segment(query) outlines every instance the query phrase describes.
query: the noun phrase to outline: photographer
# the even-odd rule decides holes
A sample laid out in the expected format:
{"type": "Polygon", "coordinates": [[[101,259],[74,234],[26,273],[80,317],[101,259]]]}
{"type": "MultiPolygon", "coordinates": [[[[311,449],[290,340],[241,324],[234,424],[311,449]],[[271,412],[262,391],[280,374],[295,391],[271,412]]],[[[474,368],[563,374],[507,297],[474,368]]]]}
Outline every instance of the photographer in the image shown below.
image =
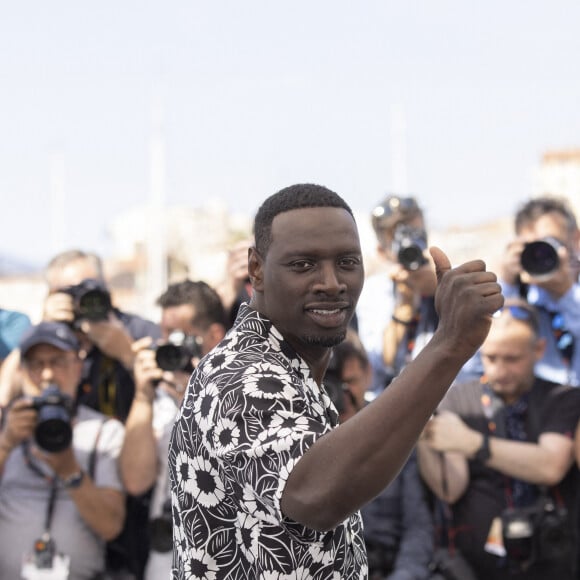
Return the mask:
{"type": "Polygon", "coordinates": [[[44,304],[43,320],[65,322],[74,328],[81,342],[81,348],[86,351],[82,378],[79,388],[79,400],[107,415],[118,417],[122,422],[126,419],[134,394],[134,385],[132,376],[134,357],[132,345],[135,340],[149,336],[155,339],[159,337],[159,327],[154,323],[116,309],[111,303],[111,298],[105,282],[101,260],[96,254],[75,250],[70,250],[57,255],[51,260],[46,269],[45,276],[48,286],[48,295],[44,304]]]}
{"type": "Polygon", "coordinates": [[[418,455],[421,474],[436,496],[451,507],[455,544],[481,580],[504,580],[509,578],[574,580],[575,576],[577,542],[575,522],[578,484],[577,471],[573,463],[573,436],[580,414],[580,390],[548,382],[534,375],[534,366],[543,356],[546,341],[539,336],[539,324],[536,311],[523,300],[509,300],[493,318],[491,329],[481,348],[485,376],[479,381],[456,384],[441,402],[438,413],[428,422],[418,443],[418,455]]]}
{"type": "Polygon", "coordinates": [[[119,462],[122,478],[129,493],[139,495],[154,486],[150,509],[150,551],[144,578],[151,580],[168,577],[171,569],[172,553],[172,532],[167,465],[169,438],[191,371],[200,358],[209,352],[225,335],[225,313],[219,296],[207,283],[186,280],[169,286],[158,302],[162,309],[161,326],[163,338],[157,346],[153,345],[150,339],[139,340],[134,346],[136,352],[135,369],[136,393],[126,423],[126,435],[119,462]],[[179,332],[185,339],[175,345],[170,342],[179,332]],[[179,365],[173,363],[181,361],[179,365]]]}
{"type": "Polygon", "coordinates": [[[580,387],[580,286],[579,282],[580,264],[578,257],[580,246],[580,234],[575,216],[564,198],[545,196],[532,199],[522,205],[515,215],[515,231],[517,238],[509,244],[498,272],[504,295],[508,297],[520,296],[537,308],[540,321],[540,334],[546,341],[546,350],[537,365],[537,375],[547,380],[580,387]]]}
{"type": "Polygon", "coordinates": [[[437,323],[433,300],[436,284],[435,274],[426,252],[427,240],[423,212],[414,197],[404,197],[389,195],[372,211],[372,224],[378,244],[377,250],[382,262],[379,271],[367,278],[357,308],[358,332],[368,354],[373,371],[373,379],[370,391],[375,396],[380,393],[422,347],[431,336],[437,323]]]}
{"type": "MultiPolygon", "coordinates": [[[[44,306],[43,320],[65,322],[74,329],[81,343],[81,348],[84,353],[84,364],[78,394],[80,402],[108,416],[115,417],[124,422],[127,417],[135,392],[133,376],[134,353],[132,347],[133,341],[146,337],[158,338],[160,334],[158,325],[133,314],[123,312],[114,307],[106,284],[101,260],[96,254],[77,250],[69,250],[56,255],[49,263],[45,271],[48,293],[44,306]]],[[[129,497],[127,499],[127,517],[123,533],[108,546],[108,568],[121,576],[140,579],[143,572],[143,563],[147,557],[147,545],[143,531],[147,516],[147,497],[129,497]]]]}
{"type": "Polygon", "coordinates": [[[117,536],[123,525],[125,514],[124,496],[117,468],[117,460],[124,434],[122,424],[82,405],[77,404],[77,387],[82,369],[78,340],[69,326],[61,323],[45,322],[29,329],[20,343],[22,373],[40,394],[36,397],[27,396],[16,399],[3,411],[0,437],[0,578],[35,578],[41,569],[52,578],[69,578],[73,580],[93,580],[102,577],[105,567],[105,542],[117,536]]]}

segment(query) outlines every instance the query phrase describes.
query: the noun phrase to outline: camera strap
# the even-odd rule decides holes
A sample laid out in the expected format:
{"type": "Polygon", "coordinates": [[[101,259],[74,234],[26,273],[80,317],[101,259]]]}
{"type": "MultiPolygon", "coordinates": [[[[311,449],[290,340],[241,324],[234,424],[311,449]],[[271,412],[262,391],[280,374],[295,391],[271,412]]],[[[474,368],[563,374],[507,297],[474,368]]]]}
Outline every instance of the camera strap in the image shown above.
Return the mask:
{"type": "MultiPolygon", "coordinates": [[[[455,526],[453,512],[449,503],[441,499],[437,499],[436,505],[439,505],[442,520],[441,539],[441,546],[446,548],[450,556],[455,557],[457,550],[455,539],[458,533],[469,530],[473,527],[469,525],[455,526]]],[[[442,490],[445,497],[448,497],[448,481],[446,467],[445,454],[439,452],[441,472],[442,490]]]]}
{"type": "Polygon", "coordinates": [[[47,505],[47,509],[45,514],[44,529],[45,534],[50,535],[50,529],[54,512],[54,511],[58,489],[58,478],[55,476],[51,476],[44,472],[33,460],[30,453],[30,445],[29,441],[22,442],[23,454],[27,467],[34,473],[48,482],[50,486],[50,493],[47,505]]]}
{"type": "Polygon", "coordinates": [[[116,416],[117,412],[117,386],[115,372],[115,360],[101,352],[101,358],[99,364],[99,379],[97,396],[98,398],[98,410],[105,415],[112,417],[116,416]]]}

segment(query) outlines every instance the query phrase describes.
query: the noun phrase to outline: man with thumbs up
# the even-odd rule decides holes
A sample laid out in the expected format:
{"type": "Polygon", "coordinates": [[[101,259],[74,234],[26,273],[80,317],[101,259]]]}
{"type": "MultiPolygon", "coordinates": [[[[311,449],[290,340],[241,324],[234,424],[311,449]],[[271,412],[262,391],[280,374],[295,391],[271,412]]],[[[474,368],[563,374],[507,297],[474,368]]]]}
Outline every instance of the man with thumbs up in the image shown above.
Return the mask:
{"type": "Polygon", "coordinates": [[[496,277],[479,259],[452,269],[445,253],[431,248],[438,281],[435,303],[441,321],[431,341],[388,389],[350,420],[338,427],[336,411],[321,382],[333,347],[343,340],[363,285],[364,269],[357,227],[350,207],[339,195],[320,185],[299,184],[284,189],[266,199],[256,214],[254,225],[255,244],[249,251],[248,268],[252,289],[251,302],[240,307],[234,327],[194,371],[172,434],[169,453],[173,504],[174,538],[173,580],[192,577],[232,578],[364,578],[368,570],[358,509],[378,494],[395,476],[407,458],[425,424],[464,363],[474,354],[488,333],[492,314],[504,303],[496,277]]]}

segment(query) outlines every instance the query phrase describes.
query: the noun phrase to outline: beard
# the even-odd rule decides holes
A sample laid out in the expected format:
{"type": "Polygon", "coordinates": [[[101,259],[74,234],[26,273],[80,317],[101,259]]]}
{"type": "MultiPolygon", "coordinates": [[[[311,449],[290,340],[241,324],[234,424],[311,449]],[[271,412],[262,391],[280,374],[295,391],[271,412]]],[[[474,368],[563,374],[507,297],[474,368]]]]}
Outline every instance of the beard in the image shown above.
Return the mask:
{"type": "Polygon", "coordinates": [[[303,336],[304,343],[313,346],[320,346],[329,348],[336,346],[345,340],[346,336],[346,331],[345,331],[333,336],[303,336]]]}

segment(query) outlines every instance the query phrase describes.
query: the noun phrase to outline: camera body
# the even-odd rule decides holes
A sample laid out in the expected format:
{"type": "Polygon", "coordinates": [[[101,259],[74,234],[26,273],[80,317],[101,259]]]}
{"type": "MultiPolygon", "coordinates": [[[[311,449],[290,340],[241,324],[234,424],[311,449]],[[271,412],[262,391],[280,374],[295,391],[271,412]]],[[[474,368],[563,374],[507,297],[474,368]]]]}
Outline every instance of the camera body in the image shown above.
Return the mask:
{"type": "Polygon", "coordinates": [[[191,358],[200,358],[203,356],[201,346],[202,343],[201,338],[195,335],[187,335],[179,330],[171,334],[167,342],[156,346],[156,362],[159,368],[168,371],[178,371],[193,372],[193,366],[191,362],[191,358]]]}
{"type": "Polygon", "coordinates": [[[91,321],[101,321],[107,319],[109,313],[112,309],[111,297],[109,292],[101,281],[94,279],[86,279],[76,285],[63,288],[60,291],[70,295],[73,299],[73,306],[75,317],[75,321],[84,319],[91,321]]]}
{"type": "Polygon", "coordinates": [[[573,546],[572,522],[569,518],[567,508],[558,505],[550,498],[542,496],[534,505],[524,508],[509,508],[502,513],[502,526],[504,546],[506,550],[508,559],[512,564],[527,564],[533,562],[562,560],[570,556],[573,546]]]}
{"type": "Polygon", "coordinates": [[[69,447],[72,441],[72,419],[74,412],[74,406],[72,398],[62,393],[56,384],[50,384],[40,395],[32,399],[32,406],[38,413],[37,422],[34,434],[35,440],[38,446],[48,452],[60,452],[69,447]]]}
{"type": "Polygon", "coordinates": [[[521,267],[532,276],[537,276],[548,275],[558,269],[560,262],[558,254],[558,249],[564,244],[554,237],[546,237],[525,244],[520,259],[521,267]]]}
{"type": "Polygon", "coordinates": [[[396,257],[399,263],[407,270],[414,271],[418,269],[427,262],[423,253],[427,248],[427,236],[426,231],[422,228],[413,227],[405,224],[400,224],[394,229],[393,240],[391,247],[392,252],[396,257]]]}
{"type": "Polygon", "coordinates": [[[172,512],[171,499],[166,499],[162,507],[162,511],[160,515],[149,522],[150,543],[150,549],[156,552],[165,553],[171,551],[173,547],[173,531],[172,512]]]}
{"type": "Polygon", "coordinates": [[[323,384],[327,393],[339,414],[343,413],[345,409],[345,402],[346,390],[340,375],[339,369],[333,368],[329,365],[325,373],[323,380],[323,384]]]}

